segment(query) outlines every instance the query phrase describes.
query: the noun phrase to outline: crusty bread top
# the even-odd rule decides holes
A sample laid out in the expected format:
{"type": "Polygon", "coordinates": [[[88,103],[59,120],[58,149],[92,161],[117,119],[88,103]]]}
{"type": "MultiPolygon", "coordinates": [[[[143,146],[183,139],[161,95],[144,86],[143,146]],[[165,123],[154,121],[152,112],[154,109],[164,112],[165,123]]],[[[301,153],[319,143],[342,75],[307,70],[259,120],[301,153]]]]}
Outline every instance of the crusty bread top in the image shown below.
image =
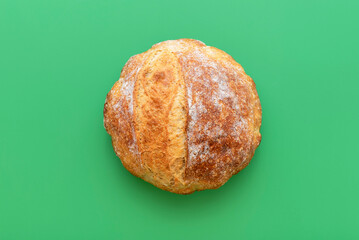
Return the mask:
{"type": "Polygon", "coordinates": [[[120,79],[113,87],[107,96],[104,111],[104,120],[105,128],[112,137],[114,149],[126,168],[135,175],[142,178],[160,188],[177,193],[186,194],[194,191],[219,187],[248,164],[260,142],[261,108],[254,82],[231,56],[222,51],[196,40],[182,39],[166,41],[156,44],[148,51],[131,57],[122,70],[120,79]]]}

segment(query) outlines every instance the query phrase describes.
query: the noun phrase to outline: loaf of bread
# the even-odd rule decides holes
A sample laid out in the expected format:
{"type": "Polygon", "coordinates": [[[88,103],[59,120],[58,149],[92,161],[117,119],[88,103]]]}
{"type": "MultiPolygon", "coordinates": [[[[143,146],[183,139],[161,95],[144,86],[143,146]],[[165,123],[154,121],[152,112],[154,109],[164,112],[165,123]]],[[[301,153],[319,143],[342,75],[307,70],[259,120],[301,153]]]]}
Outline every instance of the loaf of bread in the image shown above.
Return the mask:
{"type": "Polygon", "coordinates": [[[196,191],[219,188],[232,176],[247,166],[260,142],[261,107],[254,82],[231,56],[216,48],[208,46],[199,41],[190,39],[180,39],[158,43],[146,52],[131,57],[122,70],[120,78],[114,85],[107,96],[104,108],[104,124],[107,131],[111,136],[114,150],[128,171],[161,189],[180,194],[188,194],[196,191]]]}

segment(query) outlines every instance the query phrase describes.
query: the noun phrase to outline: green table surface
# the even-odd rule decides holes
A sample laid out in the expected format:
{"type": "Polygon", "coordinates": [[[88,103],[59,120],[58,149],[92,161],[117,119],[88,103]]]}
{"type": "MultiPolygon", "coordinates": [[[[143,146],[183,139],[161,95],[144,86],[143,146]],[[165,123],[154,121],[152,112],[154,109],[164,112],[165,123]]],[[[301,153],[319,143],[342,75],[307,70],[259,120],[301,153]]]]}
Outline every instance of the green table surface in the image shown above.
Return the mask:
{"type": "Polygon", "coordinates": [[[317,0],[283,1],[205,1],[185,0],[179,1],[61,0],[0,0],[0,240],[83,239],[348,239],[359,239],[359,148],[358,143],[359,95],[359,1],[321,1],[317,0]],[[130,56],[145,51],[157,42],[179,38],[195,38],[225,51],[234,57],[255,81],[263,109],[262,142],[249,166],[217,190],[208,190],[184,196],[163,191],[133,176],[124,168],[112,149],[110,137],[104,129],[102,112],[106,94],[118,79],[122,68],[130,56]]]}

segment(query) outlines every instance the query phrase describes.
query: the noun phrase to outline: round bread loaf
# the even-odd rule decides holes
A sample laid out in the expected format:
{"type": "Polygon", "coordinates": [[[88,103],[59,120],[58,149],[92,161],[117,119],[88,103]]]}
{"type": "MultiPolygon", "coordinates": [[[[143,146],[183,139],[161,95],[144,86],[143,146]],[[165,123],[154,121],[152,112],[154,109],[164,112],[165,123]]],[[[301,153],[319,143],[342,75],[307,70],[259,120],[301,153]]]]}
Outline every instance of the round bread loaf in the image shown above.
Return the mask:
{"type": "Polygon", "coordinates": [[[146,52],[131,57],[122,70],[120,78],[114,85],[107,96],[104,108],[104,126],[112,138],[113,148],[125,167],[134,175],[143,179],[161,189],[180,194],[188,194],[196,191],[221,187],[232,176],[247,166],[261,140],[260,128],[261,122],[261,106],[253,80],[246,74],[241,66],[231,56],[216,48],[208,46],[199,41],[190,39],[180,39],[158,43],[146,52]]]}

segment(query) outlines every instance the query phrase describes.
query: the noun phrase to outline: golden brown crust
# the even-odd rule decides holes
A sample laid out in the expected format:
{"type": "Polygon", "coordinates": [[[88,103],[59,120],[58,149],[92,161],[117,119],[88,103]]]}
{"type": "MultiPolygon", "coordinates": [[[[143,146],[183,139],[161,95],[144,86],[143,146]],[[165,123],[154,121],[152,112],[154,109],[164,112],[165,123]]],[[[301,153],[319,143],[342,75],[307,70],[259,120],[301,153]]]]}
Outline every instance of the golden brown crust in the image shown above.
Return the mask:
{"type": "Polygon", "coordinates": [[[234,59],[223,51],[207,46],[200,41],[189,39],[166,41],[155,45],[149,50],[130,59],[122,71],[120,80],[115,84],[106,99],[104,111],[104,121],[107,132],[112,136],[114,149],[126,168],[133,174],[164,190],[182,194],[187,194],[197,190],[211,189],[220,187],[232,176],[247,166],[261,140],[259,131],[261,123],[261,108],[254,82],[234,59]]]}
{"type": "Polygon", "coordinates": [[[177,59],[173,53],[164,51],[157,51],[150,54],[141,70],[139,72],[134,92],[135,103],[136,107],[135,116],[135,126],[142,166],[145,170],[145,174],[144,178],[159,187],[164,188],[179,185],[182,180],[183,164],[185,160],[185,141],[183,141],[185,134],[184,122],[185,122],[184,116],[181,112],[181,108],[184,109],[184,96],[179,96],[180,88],[183,88],[183,80],[179,68],[174,66],[178,65],[177,59]]]}

